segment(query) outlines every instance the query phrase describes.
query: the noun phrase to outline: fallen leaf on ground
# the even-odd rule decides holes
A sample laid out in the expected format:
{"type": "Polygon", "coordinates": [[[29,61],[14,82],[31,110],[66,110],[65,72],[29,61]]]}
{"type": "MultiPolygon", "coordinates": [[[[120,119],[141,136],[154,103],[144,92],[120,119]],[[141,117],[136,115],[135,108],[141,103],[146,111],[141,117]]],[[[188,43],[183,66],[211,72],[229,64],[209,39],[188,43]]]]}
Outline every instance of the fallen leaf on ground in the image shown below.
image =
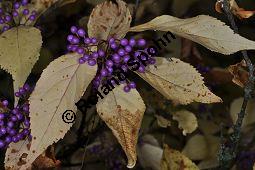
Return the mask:
{"type": "Polygon", "coordinates": [[[180,110],[182,111],[174,112],[172,113],[173,119],[177,121],[179,125],[179,128],[183,130],[183,135],[187,135],[189,133],[193,133],[191,132],[195,131],[198,126],[197,119],[195,115],[191,112],[186,110],[180,110]]]}
{"type": "Polygon", "coordinates": [[[164,145],[164,149],[162,158],[161,163],[161,170],[199,170],[199,168],[188,158],[178,151],[176,150],[171,149],[166,145],[164,145]]]}

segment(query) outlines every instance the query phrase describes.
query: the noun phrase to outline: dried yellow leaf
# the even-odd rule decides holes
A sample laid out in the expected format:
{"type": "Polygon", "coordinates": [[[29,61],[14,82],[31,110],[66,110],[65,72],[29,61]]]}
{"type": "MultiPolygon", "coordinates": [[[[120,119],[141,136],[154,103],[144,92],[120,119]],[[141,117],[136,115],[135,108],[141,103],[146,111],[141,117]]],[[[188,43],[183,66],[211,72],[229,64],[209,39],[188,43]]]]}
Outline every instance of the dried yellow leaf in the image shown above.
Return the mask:
{"type": "Polygon", "coordinates": [[[96,106],[97,107],[97,111],[100,117],[105,121],[107,125],[112,131],[115,136],[122,147],[128,159],[128,163],[127,168],[131,168],[135,166],[137,158],[136,153],[136,146],[137,142],[138,134],[141,124],[144,112],[145,112],[145,105],[141,97],[137,91],[133,89],[128,93],[123,92],[123,85],[114,88],[113,91],[108,94],[104,99],[100,99],[96,106]]]}

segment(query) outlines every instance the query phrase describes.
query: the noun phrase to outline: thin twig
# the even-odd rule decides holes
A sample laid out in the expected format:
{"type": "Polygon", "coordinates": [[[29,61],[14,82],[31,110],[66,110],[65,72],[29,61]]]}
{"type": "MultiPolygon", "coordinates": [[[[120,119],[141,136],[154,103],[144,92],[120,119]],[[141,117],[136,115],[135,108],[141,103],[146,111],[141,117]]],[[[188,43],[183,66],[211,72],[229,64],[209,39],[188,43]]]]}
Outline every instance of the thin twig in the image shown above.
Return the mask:
{"type": "MultiPolygon", "coordinates": [[[[233,127],[233,132],[230,137],[229,141],[227,141],[231,144],[227,145],[222,143],[219,157],[220,163],[220,168],[223,169],[228,169],[232,166],[237,154],[238,150],[239,142],[240,142],[241,130],[242,123],[244,118],[246,109],[248,102],[252,97],[252,93],[254,89],[254,79],[255,81],[254,72],[254,67],[249,57],[248,56],[247,51],[242,51],[243,58],[245,61],[248,67],[249,73],[249,79],[244,89],[244,100],[241,109],[240,113],[238,113],[238,117],[236,122],[233,127]]],[[[238,27],[237,27],[230,9],[230,5],[228,0],[221,0],[217,2],[219,2],[222,4],[222,8],[224,12],[227,16],[235,33],[238,33],[238,27]]]]}

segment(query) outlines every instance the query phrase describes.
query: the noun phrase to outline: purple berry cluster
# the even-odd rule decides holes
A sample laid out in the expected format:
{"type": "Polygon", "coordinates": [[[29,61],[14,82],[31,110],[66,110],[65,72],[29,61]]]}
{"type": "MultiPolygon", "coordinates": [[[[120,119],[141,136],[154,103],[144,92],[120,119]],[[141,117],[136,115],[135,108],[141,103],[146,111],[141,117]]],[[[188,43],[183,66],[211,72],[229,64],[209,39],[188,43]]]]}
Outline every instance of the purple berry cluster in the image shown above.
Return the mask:
{"type": "MultiPolygon", "coordinates": [[[[0,7],[0,33],[2,33],[8,30],[14,26],[20,24],[22,18],[25,18],[25,26],[27,22],[30,21],[32,22],[36,20],[37,14],[37,12],[35,11],[31,11],[27,8],[28,2],[28,0],[22,0],[20,1],[16,1],[8,8],[1,8],[1,4],[0,7]]],[[[2,3],[1,1],[0,4],[2,3]]]]}
{"type": "MultiPolygon", "coordinates": [[[[120,40],[113,37],[109,38],[107,41],[103,40],[98,40],[95,38],[90,38],[87,34],[84,29],[72,26],[70,30],[71,30],[71,34],[67,36],[68,45],[67,48],[69,52],[75,52],[81,55],[78,62],[81,64],[87,63],[90,66],[98,65],[98,69],[97,74],[93,81],[94,88],[98,89],[99,86],[104,84],[113,77],[116,70],[120,69],[125,72],[127,72],[130,70],[135,71],[129,67],[136,65],[137,67],[136,71],[143,73],[145,72],[145,66],[156,63],[156,61],[151,54],[152,53],[148,54],[148,50],[149,49],[145,48],[147,43],[145,39],[139,39],[137,40],[133,38],[129,39],[124,38],[120,40]],[[97,47],[97,51],[90,50],[94,47],[97,47]]],[[[136,88],[136,84],[134,82],[127,80],[120,83],[125,83],[124,90],[125,92],[129,92],[132,89],[136,88]]]]}
{"type": "Polygon", "coordinates": [[[26,84],[21,88],[20,88],[18,92],[15,93],[15,96],[20,98],[22,102],[23,103],[18,105],[14,108],[9,110],[9,104],[8,100],[3,100],[0,104],[0,149],[5,148],[12,142],[16,143],[28,137],[31,139],[30,132],[29,108],[29,103],[25,100],[31,92],[31,89],[28,84],[26,84]]]}

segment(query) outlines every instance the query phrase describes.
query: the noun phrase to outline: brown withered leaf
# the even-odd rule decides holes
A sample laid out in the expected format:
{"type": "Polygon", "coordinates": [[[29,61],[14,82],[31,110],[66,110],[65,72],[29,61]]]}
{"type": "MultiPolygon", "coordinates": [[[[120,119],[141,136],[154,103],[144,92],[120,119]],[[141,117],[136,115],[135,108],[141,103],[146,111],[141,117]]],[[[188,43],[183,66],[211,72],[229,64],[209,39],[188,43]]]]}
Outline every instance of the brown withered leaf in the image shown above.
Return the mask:
{"type": "Polygon", "coordinates": [[[212,93],[204,84],[203,78],[199,72],[192,66],[176,58],[172,58],[172,61],[168,61],[167,59],[160,57],[156,57],[157,64],[152,66],[148,66],[145,73],[141,74],[142,73],[136,73],[141,77],[150,84],[163,95],[168,99],[180,104],[188,104],[195,101],[205,103],[213,103],[223,101],[219,97],[212,93]]]}
{"type": "Polygon", "coordinates": [[[188,158],[178,151],[176,150],[171,149],[166,145],[164,145],[164,149],[162,158],[161,163],[161,170],[199,170],[199,168],[188,158]]]}
{"type": "Polygon", "coordinates": [[[145,109],[145,105],[140,95],[136,90],[132,90],[128,93],[123,92],[123,85],[114,88],[113,91],[108,94],[104,99],[100,99],[96,105],[98,114],[111,130],[121,145],[128,159],[128,163],[127,168],[131,168],[135,166],[137,158],[136,153],[136,146],[137,142],[138,134],[143,116],[145,109]]]}
{"type": "Polygon", "coordinates": [[[228,70],[233,76],[233,77],[232,81],[236,84],[241,87],[244,87],[247,82],[248,82],[249,76],[248,71],[243,68],[246,67],[244,60],[242,61],[241,62],[234,65],[230,65],[228,68],[228,70]]]}
{"type": "MultiPolygon", "coordinates": [[[[244,9],[239,7],[235,0],[229,0],[230,5],[230,9],[232,13],[240,19],[248,18],[254,15],[255,13],[255,11],[247,11],[244,9]]],[[[215,5],[215,8],[217,12],[222,13],[222,7],[221,3],[217,1],[215,5]]]]}
{"type": "Polygon", "coordinates": [[[114,36],[114,37],[119,39],[124,37],[128,31],[130,27],[130,25],[132,18],[129,10],[126,3],[121,0],[116,0],[117,4],[114,3],[110,1],[106,1],[103,3],[96,6],[93,10],[90,16],[88,23],[88,33],[90,37],[95,37],[99,39],[107,40],[109,37],[114,36]]]}

